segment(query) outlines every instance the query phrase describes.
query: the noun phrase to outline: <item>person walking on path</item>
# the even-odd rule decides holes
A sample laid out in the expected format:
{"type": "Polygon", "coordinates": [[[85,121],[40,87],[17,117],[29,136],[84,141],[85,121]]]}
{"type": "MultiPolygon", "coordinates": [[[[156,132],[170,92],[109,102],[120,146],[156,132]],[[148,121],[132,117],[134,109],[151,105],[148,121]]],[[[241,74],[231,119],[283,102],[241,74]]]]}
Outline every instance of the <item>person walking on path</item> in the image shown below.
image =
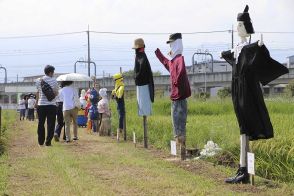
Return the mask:
{"type": "Polygon", "coordinates": [[[170,73],[171,93],[170,97],[172,101],[171,111],[174,135],[175,139],[176,137],[177,142],[180,146],[181,155],[181,159],[184,160],[186,153],[186,131],[187,109],[187,98],[191,96],[191,91],[190,86],[187,75],[185,65],[184,58],[182,55],[183,50],[182,37],[182,33],[174,33],[176,34],[171,34],[166,44],[170,44],[171,51],[169,53],[171,60],[168,60],[161,52],[158,48],[155,52],[156,55],[159,60],[165,67],[170,73]]]}
{"type": "Polygon", "coordinates": [[[25,101],[24,96],[21,96],[21,100],[19,100],[18,109],[19,107],[20,115],[20,120],[24,120],[25,116],[26,107],[25,106],[25,101]]]}
{"type": "Polygon", "coordinates": [[[73,131],[74,135],[73,140],[78,140],[78,130],[77,119],[78,109],[80,109],[76,105],[77,101],[79,104],[79,99],[77,91],[76,91],[72,85],[74,83],[71,81],[63,81],[61,86],[63,87],[60,92],[60,99],[63,100],[63,115],[65,123],[65,129],[66,141],[68,144],[71,140],[71,135],[70,130],[71,120],[73,123],[73,131]]]}
{"type": "Polygon", "coordinates": [[[121,73],[118,73],[112,76],[115,82],[115,87],[113,91],[112,92],[112,96],[115,100],[116,99],[117,104],[117,108],[119,119],[119,125],[117,131],[117,141],[119,141],[121,135],[124,127],[125,110],[124,93],[124,88],[123,77],[121,73]]]}
{"type": "Polygon", "coordinates": [[[35,97],[34,99],[34,95],[30,95],[30,98],[28,100],[28,118],[30,121],[34,121],[34,110],[36,102],[35,97]]]}
{"type": "Polygon", "coordinates": [[[53,90],[54,96],[58,95],[58,84],[55,78],[53,77],[55,68],[51,65],[47,65],[44,69],[45,76],[36,80],[37,95],[37,112],[39,121],[38,122],[38,126],[37,130],[38,136],[38,142],[41,146],[45,143],[46,146],[51,146],[51,142],[54,134],[55,123],[56,117],[56,102],[54,98],[53,97],[52,101],[50,96],[50,102],[43,91],[49,90],[53,90]],[[45,129],[44,125],[47,118],[47,133],[46,142],[45,139],[45,129]],[[49,88],[41,88],[45,86],[49,88]],[[49,87],[50,85],[51,89],[49,87]]]}

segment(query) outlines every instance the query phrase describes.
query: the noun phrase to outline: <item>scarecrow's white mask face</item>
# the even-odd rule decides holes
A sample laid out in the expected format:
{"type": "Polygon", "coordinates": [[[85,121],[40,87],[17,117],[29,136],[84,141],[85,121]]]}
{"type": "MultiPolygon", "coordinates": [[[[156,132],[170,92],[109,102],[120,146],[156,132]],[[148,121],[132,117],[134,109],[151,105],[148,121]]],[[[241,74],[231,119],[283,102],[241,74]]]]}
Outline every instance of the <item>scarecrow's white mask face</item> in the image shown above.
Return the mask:
{"type": "Polygon", "coordinates": [[[171,49],[169,53],[167,54],[173,58],[177,55],[180,54],[184,53],[183,52],[183,46],[182,39],[178,39],[170,43],[170,47],[171,49]]]}
{"type": "Polygon", "coordinates": [[[248,37],[251,35],[249,34],[248,34],[245,28],[244,23],[243,21],[238,21],[237,24],[237,30],[238,34],[241,38],[244,37],[248,37]]]}

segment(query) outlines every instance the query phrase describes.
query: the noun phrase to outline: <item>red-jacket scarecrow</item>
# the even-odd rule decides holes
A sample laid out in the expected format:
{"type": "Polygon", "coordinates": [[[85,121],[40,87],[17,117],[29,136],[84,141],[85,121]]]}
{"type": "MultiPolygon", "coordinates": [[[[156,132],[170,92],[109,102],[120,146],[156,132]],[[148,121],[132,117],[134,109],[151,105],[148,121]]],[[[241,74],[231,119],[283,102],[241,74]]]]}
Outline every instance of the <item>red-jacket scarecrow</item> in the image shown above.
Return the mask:
{"type": "Polygon", "coordinates": [[[184,58],[182,55],[183,50],[182,37],[181,33],[174,33],[176,34],[171,34],[166,44],[170,44],[171,51],[169,53],[171,60],[169,60],[161,53],[159,49],[156,50],[155,53],[157,57],[160,61],[170,73],[171,93],[170,97],[172,101],[172,108],[171,106],[173,129],[175,139],[176,137],[177,143],[180,145],[181,157],[183,161],[185,159],[186,147],[185,145],[186,141],[186,131],[187,109],[187,102],[186,98],[190,97],[191,93],[190,86],[187,75],[185,65],[184,58]]]}

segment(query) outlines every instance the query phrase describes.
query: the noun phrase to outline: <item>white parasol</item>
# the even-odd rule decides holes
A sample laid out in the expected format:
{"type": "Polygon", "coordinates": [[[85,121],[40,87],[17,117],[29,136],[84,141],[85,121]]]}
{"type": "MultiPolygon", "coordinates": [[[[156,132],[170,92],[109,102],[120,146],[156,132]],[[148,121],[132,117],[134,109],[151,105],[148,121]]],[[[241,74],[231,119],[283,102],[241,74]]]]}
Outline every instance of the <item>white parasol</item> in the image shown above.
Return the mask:
{"type": "Polygon", "coordinates": [[[70,74],[65,74],[58,76],[56,80],[59,81],[94,81],[88,76],[83,74],[73,73],[68,73],[70,74]]]}

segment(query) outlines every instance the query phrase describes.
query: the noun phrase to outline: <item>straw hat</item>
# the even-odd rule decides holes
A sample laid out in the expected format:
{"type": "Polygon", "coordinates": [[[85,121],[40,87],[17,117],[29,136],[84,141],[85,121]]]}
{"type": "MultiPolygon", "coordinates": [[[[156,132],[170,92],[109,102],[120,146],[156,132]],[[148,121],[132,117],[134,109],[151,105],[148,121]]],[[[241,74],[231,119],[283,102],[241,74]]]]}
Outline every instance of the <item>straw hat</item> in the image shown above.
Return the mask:
{"type": "Polygon", "coordinates": [[[145,46],[144,40],[141,38],[137,38],[139,39],[135,39],[134,42],[134,47],[133,45],[132,49],[144,48],[145,46]]]}

